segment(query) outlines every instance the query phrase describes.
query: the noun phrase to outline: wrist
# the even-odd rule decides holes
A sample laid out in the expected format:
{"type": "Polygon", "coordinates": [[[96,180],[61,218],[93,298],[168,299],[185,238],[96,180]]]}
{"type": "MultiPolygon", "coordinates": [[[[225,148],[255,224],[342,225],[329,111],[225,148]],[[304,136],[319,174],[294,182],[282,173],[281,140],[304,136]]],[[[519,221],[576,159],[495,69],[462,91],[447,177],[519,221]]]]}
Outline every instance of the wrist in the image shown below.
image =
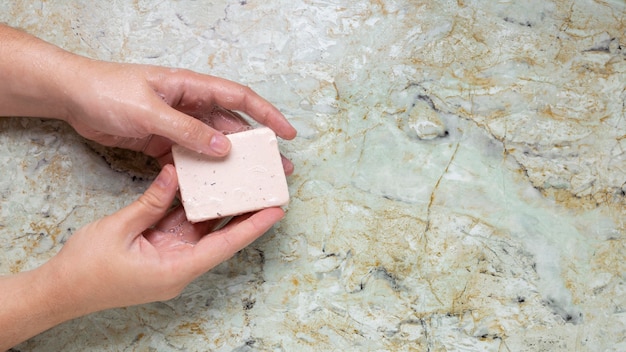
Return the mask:
{"type": "Polygon", "coordinates": [[[33,290],[34,305],[38,305],[40,310],[47,319],[46,324],[51,327],[89,313],[82,302],[77,292],[77,288],[73,286],[69,279],[68,274],[60,270],[54,265],[53,260],[32,271],[34,281],[33,290]]]}
{"type": "Polygon", "coordinates": [[[40,283],[38,286],[40,291],[46,298],[42,297],[41,302],[43,303],[41,308],[46,311],[48,316],[52,317],[54,325],[104,309],[106,307],[101,307],[93,301],[93,297],[94,293],[89,278],[84,278],[82,268],[74,266],[74,261],[67,261],[67,258],[58,254],[40,267],[35,270],[40,283]]]}
{"type": "Polygon", "coordinates": [[[66,285],[62,277],[46,264],[36,269],[9,276],[0,276],[0,307],[2,307],[0,315],[0,350],[5,350],[42,332],[54,326],[83,314],[79,305],[75,304],[72,295],[73,288],[66,285]]]}

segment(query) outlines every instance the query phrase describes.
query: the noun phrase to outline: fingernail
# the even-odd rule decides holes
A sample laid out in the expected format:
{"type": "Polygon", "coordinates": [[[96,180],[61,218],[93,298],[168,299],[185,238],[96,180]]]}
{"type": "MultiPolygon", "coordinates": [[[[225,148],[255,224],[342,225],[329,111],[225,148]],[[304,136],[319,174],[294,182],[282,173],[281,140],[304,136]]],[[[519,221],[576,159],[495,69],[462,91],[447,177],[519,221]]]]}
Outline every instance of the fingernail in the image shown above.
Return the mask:
{"type": "Polygon", "coordinates": [[[230,147],[230,140],[226,137],[225,136],[216,134],[211,138],[210,145],[211,149],[215,152],[221,155],[225,154],[229,151],[230,147]]]}
{"type": "Polygon", "coordinates": [[[168,168],[164,168],[159,174],[155,180],[154,183],[158,186],[162,188],[165,188],[171,183],[172,179],[170,170],[168,168]]]}

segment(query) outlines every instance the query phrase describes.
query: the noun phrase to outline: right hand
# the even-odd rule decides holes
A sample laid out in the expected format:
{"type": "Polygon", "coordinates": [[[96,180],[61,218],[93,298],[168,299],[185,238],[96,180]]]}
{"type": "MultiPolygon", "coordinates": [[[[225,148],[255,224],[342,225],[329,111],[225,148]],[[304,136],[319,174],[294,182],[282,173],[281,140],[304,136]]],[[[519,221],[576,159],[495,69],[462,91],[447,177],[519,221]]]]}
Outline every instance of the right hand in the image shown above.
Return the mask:
{"type": "Polygon", "coordinates": [[[45,265],[62,276],[63,286],[71,290],[68,295],[78,316],[99,310],[170,299],[180,294],[184,287],[200,275],[226,260],[261,236],[285,215],[281,208],[270,208],[251,214],[236,217],[222,229],[208,233],[218,220],[195,224],[188,223],[181,207],[167,213],[168,209],[176,193],[177,179],[174,168],[167,164],[154,182],[139,199],[116,213],[87,225],[72,235],[57,255],[45,265]]]}

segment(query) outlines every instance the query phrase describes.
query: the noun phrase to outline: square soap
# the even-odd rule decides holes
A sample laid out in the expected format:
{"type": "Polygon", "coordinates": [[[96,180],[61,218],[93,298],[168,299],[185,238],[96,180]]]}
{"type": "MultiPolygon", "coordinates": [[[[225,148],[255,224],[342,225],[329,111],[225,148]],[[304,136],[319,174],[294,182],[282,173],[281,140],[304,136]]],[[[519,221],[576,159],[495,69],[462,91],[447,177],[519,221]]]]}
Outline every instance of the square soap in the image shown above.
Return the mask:
{"type": "Polygon", "coordinates": [[[269,128],[264,127],[227,135],[231,142],[231,150],[225,158],[217,158],[198,153],[177,145],[171,148],[178,177],[180,192],[187,219],[192,222],[196,222],[242,214],[270,207],[286,205],[289,201],[288,188],[275,133],[269,128]]]}

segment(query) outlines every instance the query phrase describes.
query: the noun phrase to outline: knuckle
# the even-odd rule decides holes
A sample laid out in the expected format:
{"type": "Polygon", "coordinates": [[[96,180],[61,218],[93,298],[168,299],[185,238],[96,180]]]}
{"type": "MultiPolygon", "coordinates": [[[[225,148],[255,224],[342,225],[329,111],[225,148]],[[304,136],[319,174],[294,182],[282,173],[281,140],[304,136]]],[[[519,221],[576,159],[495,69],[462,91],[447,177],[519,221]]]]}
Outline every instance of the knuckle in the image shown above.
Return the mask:
{"type": "Polygon", "coordinates": [[[186,118],[181,123],[182,130],[185,131],[184,134],[185,138],[189,140],[201,140],[208,137],[212,135],[205,125],[199,121],[193,118],[186,118]]]}
{"type": "Polygon", "coordinates": [[[251,96],[256,94],[249,86],[243,85],[242,85],[240,90],[241,94],[245,97],[251,96]]]}
{"type": "Polygon", "coordinates": [[[165,205],[160,196],[155,192],[149,189],[143,194],[139,197],[138,202],[145,208],[150,211],[160,211],[164,209],[165,205]]]}

